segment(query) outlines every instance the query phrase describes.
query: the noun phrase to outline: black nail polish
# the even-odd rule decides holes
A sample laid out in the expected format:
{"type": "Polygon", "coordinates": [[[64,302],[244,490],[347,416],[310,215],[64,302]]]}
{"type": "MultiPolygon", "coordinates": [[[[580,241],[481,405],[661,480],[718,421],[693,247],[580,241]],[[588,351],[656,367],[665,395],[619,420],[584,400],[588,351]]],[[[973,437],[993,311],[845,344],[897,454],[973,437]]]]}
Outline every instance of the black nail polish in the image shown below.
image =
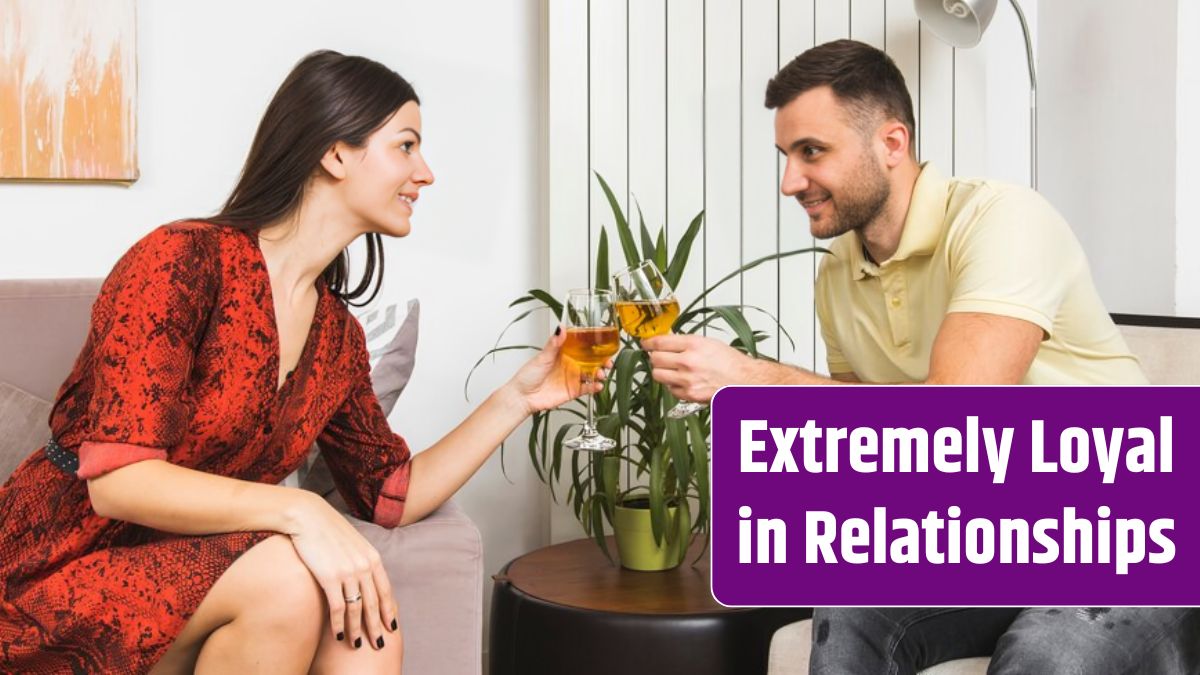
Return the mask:
{"type": "Polygon", "coordinates": [[[357,649],[361,648],[362,642],[362,638],[360,637],[355,639],[354,645],[355,649],[357,649]]]}
{"type": "Polygon", "coordinates": [[[382,649],[384,646],[384,641],[382,637],[378,637],[376,641],[376,644],[377,648],[382,649]]]}
{"type": "Polygon", "coordinates": [[[392,631],[397,630],[398,626],[397,620],[393,619],[391,623],[391,627],[392,631]]]}
{"type": "Polygon", "coordinates": [[[561,326],[560,326],[556,328],[554,335],[557,336],[561,334],[561,330],[562,330],[561,326]]]}
{"type": "Polygon", "coordinates": [[[336,639],[339,641],[344,641],[345,636],[344,632],[338,632],[336,635],[336,639]]]}

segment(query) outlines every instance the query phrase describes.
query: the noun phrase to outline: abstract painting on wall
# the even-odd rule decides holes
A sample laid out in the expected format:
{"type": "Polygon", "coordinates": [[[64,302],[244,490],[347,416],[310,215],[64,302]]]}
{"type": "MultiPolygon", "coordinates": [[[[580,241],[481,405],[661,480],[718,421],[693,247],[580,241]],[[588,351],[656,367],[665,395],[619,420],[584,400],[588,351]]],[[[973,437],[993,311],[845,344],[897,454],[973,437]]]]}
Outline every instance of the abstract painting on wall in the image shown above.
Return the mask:
{"type": "Polygon", "coordinates": [[[0,0],[0,179],[48,180],[135,181],[138,177],[136,137],[136,104],[137,74],[135,34],[135,0],[0,0]]]}

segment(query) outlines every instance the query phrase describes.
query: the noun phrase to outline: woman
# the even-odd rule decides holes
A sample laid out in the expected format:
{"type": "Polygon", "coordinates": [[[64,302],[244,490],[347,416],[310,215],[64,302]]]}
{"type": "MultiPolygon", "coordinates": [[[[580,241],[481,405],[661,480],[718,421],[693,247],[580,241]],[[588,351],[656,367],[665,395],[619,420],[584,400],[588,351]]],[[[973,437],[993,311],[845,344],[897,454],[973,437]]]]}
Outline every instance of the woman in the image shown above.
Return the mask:
{"type": "Polygon", "coordinates": [[[59,393],[50,420],[53,440],[21,464],[0,493],[0,672],[45,673],[307,672],[399,672],[401,655],[396,603],[378,554],[339,513],[313,493],[276,485],[301,463],[315,438],[354,515],[388,527],[419,521],[453,494],[526,416],[583,393],[576,370],[559,357],[560,334],[446,437],[415,457],[389,426],[372,391],[364,332],[345,304],[363,294],[382,252],[379,235],[405,237],[419,192],[435,179],[421,156],[419,100],[410,85],[388,68],[366,59],[319,51],[300,61],[268,105],[238,184],[217,217],[162,226],[135,244],[113,268],[94,306],[88,341],[59,393]],[[362,284],[347,293],[347,247],[363,233],[368,237],[368,267],[362,284]]]}

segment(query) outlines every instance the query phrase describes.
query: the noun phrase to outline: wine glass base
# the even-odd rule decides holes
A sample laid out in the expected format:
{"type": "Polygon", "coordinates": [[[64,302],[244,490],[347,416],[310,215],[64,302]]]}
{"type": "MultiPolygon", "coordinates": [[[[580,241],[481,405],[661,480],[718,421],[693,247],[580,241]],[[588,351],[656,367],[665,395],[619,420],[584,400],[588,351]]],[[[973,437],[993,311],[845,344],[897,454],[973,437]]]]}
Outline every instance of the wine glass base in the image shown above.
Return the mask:
{"type": "Polygon", "coordinates": [[[614,449],[618,444],[613,440],[594,432],[590,434],[585,433],[564,442],[563,446],[576,451],[603,452],[614,449]]]}
{"type": "Polygon", "coordinates": [[[682,419],[704,410],[707,406],[706,404],[688,401],[684,401],[677,404],[667,412],[668,419],[682,419]]]}

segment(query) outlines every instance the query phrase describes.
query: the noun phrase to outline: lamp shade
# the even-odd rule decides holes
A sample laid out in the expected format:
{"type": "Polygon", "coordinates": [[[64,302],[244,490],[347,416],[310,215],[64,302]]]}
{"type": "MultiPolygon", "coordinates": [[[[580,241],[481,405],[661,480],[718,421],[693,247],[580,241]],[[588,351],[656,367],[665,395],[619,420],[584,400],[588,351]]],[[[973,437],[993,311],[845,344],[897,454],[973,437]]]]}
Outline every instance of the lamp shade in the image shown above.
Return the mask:
{"type": "Polygon", "coordinates": [[[942,40],[955,47],[968,48],[977,45],[993,17],[996,7],[996,0],[915,0],[915,8],[918,18],[942,40]]]}

